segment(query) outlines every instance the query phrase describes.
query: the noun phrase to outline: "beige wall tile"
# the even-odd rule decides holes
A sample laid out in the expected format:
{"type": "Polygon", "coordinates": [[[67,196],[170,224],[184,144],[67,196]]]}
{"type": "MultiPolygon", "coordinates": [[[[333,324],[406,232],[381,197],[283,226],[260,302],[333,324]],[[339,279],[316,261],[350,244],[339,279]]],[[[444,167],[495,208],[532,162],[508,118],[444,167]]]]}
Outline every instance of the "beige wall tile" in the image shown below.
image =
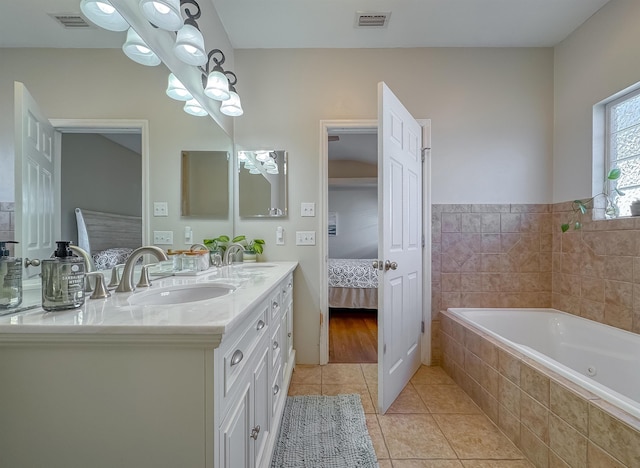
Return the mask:
{"type": "Polygon", "coordinates": [[[550,384],[550,410],[557,415],[577,430],[586,436],[588,433],[588,402],[574,392],[557,383],[552,381],[550,384]]]}
{"type": "Polygon", "coordinates": [[[499,368],[500,373],[513,382],[517,385],[521,384],[520,383],[520,360],[515,356],[509,352],[501,348],[498,348],[499,368]]]}
{"type": "Polygon", "coordinates": [[[624,463],[630,466],[640,466],[640,433],[634,430],[626,424],[606,413],[600,408],[593,403],[589,404],[589,436],[590,440],[624,463]]]}
{"type": "Polygon", "coordinates": [[[549,420],[549,446],[555,453],[573,468],[581,468],[587,466],[587,438],[561,419],[551,413],[549,420]]]}
{"type": "Polygon", "coordinates": [[[521,439],[520,448],[526,457],[533,463],[536,468],[548,468],[549,464],[549,450],[547,445],[536,436],[522,423],[520,437],[521,439]]]}
{"type": "Polygon", "coordinates": [[[549,403],[549,391],[550,385],[549,378],[527,364],[522,362],[521,367],[520,387],[531,396],[544,406],[548,407],[549,403]]]}
{"type": "Polygon", "coordinates": [[[520,406],[520,416],[521,422],[539,438],[545,443],[549,443],[549,413],[548,409],[526,393],[521,391],[520,406]]]}
{"type": "Polygon", "coordinates": [[[498,400],[501,406],[503,406],[517,417],[520,417],[520,396],[521,392],[520,388],[503,375],[499,376],[499,383],[498,400]]]}
{"type": "Polygon", "coordinates": [[[520,447],[520,426],[521,422],[519,418],[508,410],[503,406],[499,405],[498,412],[498,426],[502,431],[516,446],[520,447]]]}
{"type": "Polygon", "coordinates": [[[587,468],[625,468],[625,466],[619,461],[607,453],[599,447],[591,442],[588,442],[588,459],[587,468]]]}

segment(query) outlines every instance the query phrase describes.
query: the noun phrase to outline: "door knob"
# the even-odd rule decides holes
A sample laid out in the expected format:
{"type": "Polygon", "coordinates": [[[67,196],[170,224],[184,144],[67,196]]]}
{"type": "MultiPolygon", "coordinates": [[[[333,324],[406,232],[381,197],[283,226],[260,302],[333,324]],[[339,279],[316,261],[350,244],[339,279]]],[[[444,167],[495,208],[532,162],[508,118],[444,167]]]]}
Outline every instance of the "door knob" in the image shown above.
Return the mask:
{"type": "Polygon", "coordinates": [[[397,264],[396,262],[392,262],[388,260],[386,260],[384,265],[385,271],[388,271],[389,269],[394,270],[396,270],[398,265],[397,264]]]}
{"type": "Polygon", "coordinates": [[[25,258],[24,263],[24,267],[26,268],[30,266],[34,266],[35,267],[40,266],[40,262],[41,263],[39,259],[33,259],[25,258]]]}
{"type": "Polygon", "coordinates": [[[372,263],[372,267],[377,270],[380,269],[382,269],[382,263],[380,261],[376,260],[375,259],[372,263]]]}

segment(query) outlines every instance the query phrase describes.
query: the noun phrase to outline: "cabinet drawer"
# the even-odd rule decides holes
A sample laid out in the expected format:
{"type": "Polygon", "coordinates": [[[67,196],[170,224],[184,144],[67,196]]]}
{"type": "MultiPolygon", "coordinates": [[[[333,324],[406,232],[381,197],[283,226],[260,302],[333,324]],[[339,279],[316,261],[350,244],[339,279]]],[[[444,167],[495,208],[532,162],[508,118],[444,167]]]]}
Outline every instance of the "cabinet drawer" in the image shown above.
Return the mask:
{"type": "Polygon", "coordinates": [[[270,306],[272,323],[277,320],[278,320],[281,309],[281,294],[279,289],[276,289],[276,293],[272,295],[270,300],[271,302],[270,306]]]}
{"type": "Polygon", "coordinates": [[[286,279],[282,282],[280,287],[282,298],[282,304],[285,306],[291,301],[293,288],[293,275],[289,274],[286,279]]]}
{"type": "Polygon", "coordinates": [[[282,353],[282,349],[284,345],[282,341],[281,330],[281,326],[280,322],[273,324],[272,328],[271,341],[272,363],[272,369],[276,369],[280,364],[282,353]]]}
{"type": "Polygon", "coordinates": [[[241,374],[244,367],[251,359],[252,353],[260,340],[268,331],[268,322],[269,306],[264,302],[259,308],[259,313],[253,317],[251,324],[235,342],[225,350],[223,355],[224,379],[224,392],[223,399],[226,399],[233,392],[236,382],[241,374]]]}

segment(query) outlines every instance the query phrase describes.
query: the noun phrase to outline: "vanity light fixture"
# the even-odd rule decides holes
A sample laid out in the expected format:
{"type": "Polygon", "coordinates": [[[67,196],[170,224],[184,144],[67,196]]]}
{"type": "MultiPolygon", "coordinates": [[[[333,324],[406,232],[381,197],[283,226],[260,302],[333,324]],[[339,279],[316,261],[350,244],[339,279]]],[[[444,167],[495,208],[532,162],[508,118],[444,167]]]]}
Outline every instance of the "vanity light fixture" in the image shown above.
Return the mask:
{"type": "Polygon", "coordinates": [[[184,21],[184,25],[178,30],[174,47],[174,52],[179,59],[188,65],[203,66],[207,63],[208,56],[205,50],[204,39],[202,34],[199,30],[196,20],[200,18],[201,12],[199,5],[195,0],[181,0],[181,5],[194,5],[197,9],[194,14],[188,6],[184,10],[187,17],[184,21]]]}
{"type": "Polygon", "coordinates": [[[235,86],[237,82],[237,77],[232,71],[228,71],[224,74],[233,78],[229,80],[229,85],[230,95],[229,99],[223,101],[221,105],[220,110],[223,114],[234,117],[243,115],[243,110],[241,105],[240,98],[236,91],[235,86]]]}
{"type": "Polygon", "coordinates": [[[82,0],[80,4],[80,8],[83,14],[92,22],[98,26],[105,29],[118,32],[127,30],[130,27],[128,23],[113,6],[108,0],[82,0]]]}
{"type": "Polygon", "coordinates": [[[122,48],[124,53],[132,60],[140,64],[148,66],[157,66],[162,62],[157,55],[149,48],[143,40],[133,28],[129,28],[127,32],[127,38],[122,48]]]}
{"type": "Polygon", "coordinates": [[[180,8],[180,0],[140,0],[139,6],[144,16],[150,23],[159,28],[170,31],[176,31],[180,29],[183,24],[180,8]]]}
{"type": "Polygon", "coordinates": [[[196,99],[191,99],[185,103],[184,107],[184,111],[192,115],[197,116],[205,116],[209,114],[196,99]]]}
{"type": "Polygon", "coordinates": [[[194,98],[191,94],[177,77],[173,73],[169,73],[168,84],[166,94],[171,98],[177,100],[184,101],[188,101],[194,98]]]}
{"type": "Polygon", "coordinates": [[[204,72],[203,79],[206,75],[206,85],[204,91],[205,95],[215,100],[224,101],[230,98],[229,82],[221,65],[225,62],[225,55],[220,49],[213,49],[208,54],[208,58],[204,72]],[[211,64],[215,65],[210,69],[211,64]]]}

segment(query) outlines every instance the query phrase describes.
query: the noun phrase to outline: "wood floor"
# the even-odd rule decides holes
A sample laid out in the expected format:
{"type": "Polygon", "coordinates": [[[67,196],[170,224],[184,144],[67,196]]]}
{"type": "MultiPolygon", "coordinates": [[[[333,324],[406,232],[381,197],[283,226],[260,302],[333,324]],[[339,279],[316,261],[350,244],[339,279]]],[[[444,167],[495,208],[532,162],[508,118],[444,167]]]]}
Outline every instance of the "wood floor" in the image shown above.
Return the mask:
{"type": "Polygon", "coordinates": [[[377,363],[377,339],[378,335],[377,318],[377,310],[357,309],[346,309],[330,308],[329,315],[329,363],[377,363]]]}

